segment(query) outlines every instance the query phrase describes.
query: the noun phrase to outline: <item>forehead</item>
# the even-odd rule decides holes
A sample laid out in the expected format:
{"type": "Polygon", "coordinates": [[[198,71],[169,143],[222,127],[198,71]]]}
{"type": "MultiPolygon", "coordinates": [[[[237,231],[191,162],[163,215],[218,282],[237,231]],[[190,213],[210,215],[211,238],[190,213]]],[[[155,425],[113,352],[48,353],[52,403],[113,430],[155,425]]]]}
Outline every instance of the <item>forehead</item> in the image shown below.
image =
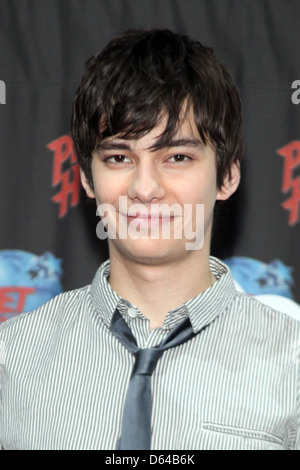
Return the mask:
{"type": "Polygon", "coordinates": [[[153,149],[171,146],[180,145],[198,146],[203,144],[198,131],[194,118],[193,113],[189,111],[189,112],[182,113],[173,132],[172,133],[168,132],[168,115],[164,114],[160,117],[154,128],[137,137],[127,136],[121,133],[103,139],[96,147],[100,149],[111,148],[123,148],[125,149],[130,146],[148,149],[153,149]]]}

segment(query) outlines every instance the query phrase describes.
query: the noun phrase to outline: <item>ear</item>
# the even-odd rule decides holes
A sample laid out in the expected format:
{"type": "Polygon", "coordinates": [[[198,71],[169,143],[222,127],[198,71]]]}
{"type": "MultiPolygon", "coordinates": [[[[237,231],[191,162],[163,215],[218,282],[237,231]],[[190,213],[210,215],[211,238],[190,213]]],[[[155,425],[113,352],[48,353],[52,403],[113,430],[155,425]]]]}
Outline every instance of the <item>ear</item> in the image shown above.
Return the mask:
{"type": "Polygon", "coordinates": [[[219,200],[227,200],[237,189],[239,185],[240,179],[240,167],[238,163],[233,163],[231,167],[231,173],[230,178],[228,174],[224,180],[222,187],[218,190],[218,191],[216,199],[219,200]]]}
{"type": "Polygon", "coordinates": [[[89,183],[83,170],[80,167],[80,176],[82,185],[84,188],[88,197],[91,198],[95,198],[95,196],[94,192],[89,183]]]}

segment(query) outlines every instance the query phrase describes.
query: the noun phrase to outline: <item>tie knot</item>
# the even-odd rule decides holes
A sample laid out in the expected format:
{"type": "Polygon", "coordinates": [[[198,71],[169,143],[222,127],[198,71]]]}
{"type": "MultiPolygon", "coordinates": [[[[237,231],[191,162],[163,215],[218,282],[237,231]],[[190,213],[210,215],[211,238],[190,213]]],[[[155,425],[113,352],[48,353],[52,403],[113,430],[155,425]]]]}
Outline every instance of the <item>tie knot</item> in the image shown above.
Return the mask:
{"type": "Polygon", "coordinates": [[[132,374],[132,376],[137,375],[151,375],[155,367],[158,360],[163,353],[163,349],[149,348],[143,349],[138,349],[135,355],[135,362],[132,374]]]}

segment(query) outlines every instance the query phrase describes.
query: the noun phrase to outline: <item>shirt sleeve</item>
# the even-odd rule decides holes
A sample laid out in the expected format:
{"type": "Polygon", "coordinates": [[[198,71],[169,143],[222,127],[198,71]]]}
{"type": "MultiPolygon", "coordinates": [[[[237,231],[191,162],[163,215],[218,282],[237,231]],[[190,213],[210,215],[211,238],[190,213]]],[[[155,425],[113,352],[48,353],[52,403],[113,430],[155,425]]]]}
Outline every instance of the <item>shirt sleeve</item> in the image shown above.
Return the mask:
{"type": "MultiPolygon", "coordinates": [[[[1,423],[2,405],[2,383],[3,369],[4,365],[1,362],[1,358],[0,360],[0,427],[1,427],[1,423]]],[[[2,444],[0,440],[0,450],[2,450],[2,444]]],[[[0,430],[1,432],[1,429],[0,430]]]]}
{"type": "MultiPolygon", "coordinates": [[[[5,342],[1,339],[1,327],[0,329],[0,426],[1,428],[1,423],[2,405],[2,393],[3,375],[5,364],[5,342]]],[[[2,450],[2,444],[0,440],[0,450],[2,450]]],[[[1,440],[1,436],[0,438],[1,440]]]]}
{"type": "Polygon", "coordinates": [[[293,450],[300,450],[300,357],[298,357],[298,387],[297,392],[298,392],[297,411],[297,432],[296,436],[295,443],[293,450]]]}

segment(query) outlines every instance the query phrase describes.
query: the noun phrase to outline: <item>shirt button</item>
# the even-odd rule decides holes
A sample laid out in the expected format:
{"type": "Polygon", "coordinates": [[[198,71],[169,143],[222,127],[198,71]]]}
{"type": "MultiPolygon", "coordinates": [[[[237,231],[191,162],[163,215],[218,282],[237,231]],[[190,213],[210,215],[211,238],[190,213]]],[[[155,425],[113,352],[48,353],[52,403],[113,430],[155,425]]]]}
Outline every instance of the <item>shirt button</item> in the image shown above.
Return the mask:
{"type": "Polygon", "coordinates": [[[131,318],[135,318],[136,317],[138,313],[136,309],[132,307],[133,308],[129,308],[127,312],[128,314],[131,318]]]}

